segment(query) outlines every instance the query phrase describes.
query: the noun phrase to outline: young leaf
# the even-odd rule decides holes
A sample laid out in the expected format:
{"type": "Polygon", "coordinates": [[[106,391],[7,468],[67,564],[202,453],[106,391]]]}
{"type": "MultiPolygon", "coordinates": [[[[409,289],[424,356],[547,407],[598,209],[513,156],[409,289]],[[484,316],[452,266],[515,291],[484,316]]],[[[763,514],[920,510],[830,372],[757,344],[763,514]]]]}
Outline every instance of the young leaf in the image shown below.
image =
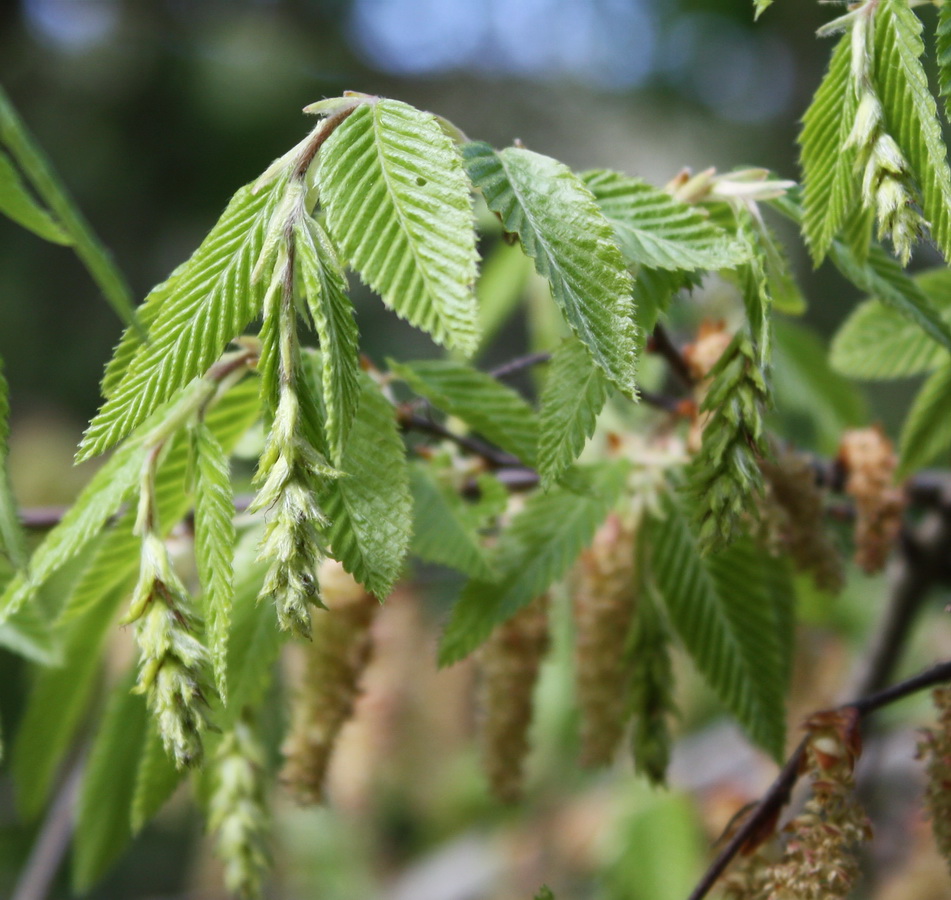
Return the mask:
{"type": "Polygon", "coordinates": [[[921,39],[922,23],[905,0],[882,0],[875,15],[875,64],[873,74],[889,131],[907,157],[916,176],[921,192],[923,213],[930,225],[931,235],[947,260],[951,261],[951,175],[935,102],[920,60],[925,48],[921,39]]]}
{"type": "Polygon", "coordinates": [[[335,131],[322,148],[318,160],[318,179],[329,231],[360,276],[400,316],[431,334],[436,341],[470,356],[478,344],[477,313],[473,291],[477,260],[470,194],[456,147],[432,115],[391,99],[359,106],[335,131]]]}
{"type": "Polygon", "coordinates": [[[840,230],[853,203],[856,179],[853,172],[855,151],[846,145],[855,117],[857,101],[850,74],[852,52],[850,35],[846,34],[839,41],[832,55],[827,72],[803,118],[803,127],[799,137],[803,175],[803,232],[815,265],[819,265],[827,254],[833,239],[840,230]]]}
{"type": "Polygon", "coordinates": [[[682,203],[669,194],[638,179],[607,170],[596,170],[580,174],[581,179],[593,195],[602,212],[613,228],[623,254],[629,265],[646,266],[668,270],[712,270],[735,267],[749,256],[742,244],[733,240],[698,208],[682,203]]]}
{"type": "Polygon", "coordinates": [[[98,880],[123,852],[131,839],[130,811],[135,789],[137,765],[142,753],[148,720],[148,715],[144,698],[131,692],[135,679],[131,673],[116,685],[95,739],[85,770],[77,807],[73,859],[72,880],[74,892],[84,893],[98,880]]]}
{"type": "Polygon", "coordinates": [[[932,462],[951,448],[951,362],[947,362],[928,378],[915,397],[902,428],[900,443],[900,466],[897,475],[903,477],[932,462]]]}
{"type": "Polygon", "coordinates": [[[56,244],[67,245],[72,242],[70,237],[56,220],[34,198],[23,183],[19,173],[7,154],[0,150],[0,211],[18,224],[44,239],[56,244]]]}
{"type": "Polygon", "coordinates": [[[227,705],[227,643],[234,592],[232,558],[236,537],[234,522],[234,498],[227,456],[206,423],[201,423],[194,429],[194,447],[197,460],[197,477],[195,491],[195,556],[204,597],[204,614],[217,690],[223,701],[227,705]]]}
{"type": "Polygon", "coordinates": [[[318,222],[309,217],[296,228],[296,259],[309,309],[320,341],[323,399],[326,415],[327,440],[333,449],[333,461],[339,463],[359,400],[359,336],[347,290],[346,278],[328,237],[318,222]]]}
{"type": "Polygon", "coordinates": [[[464,421],[474,430],[503,449],[513,454],[529,466],[534,466],[537,452],[538,434],[538,421],[533,409],[521,396],[489,375],[462,364],[447,360],[431,360],[407,363],[397,363],[388,359],[389,368],[409,385],[411,389],[428,400],[437,408],[464,421]]]}
{"type": "Polygon", "coordinates": [[[262,249],[268,224],[281,196],[284,182],[279,180],[265,192],[255,195],[247,185],[236,193],[220,219],[177,276],[156,289],[167,293],[149,328],[149,342],[140,346],[124,374],[86,430],[77,458],[81,461],[102,452],[128,435],[175,392],[205,371],[260,310],[266,278],[255,284],[251,275],[262,249]]]}
{"type": "Polygon", "coordinates": [[[410,467],[410,484],[414,506],[414,526],[411,552],[420,559],[453,568],[474,578],[491,580],[492,573],[480,543],[478,535],[461,508],[464,502],[454,491],[439,484],[426,466],[414,465],[410,467]]]}
{"type": "Polygon", "coordinates": [[[0,359],[0,555],[5,555],[17,569],[25,570],[27,562],[26,540],[19,520],[16,502],[10,481],[7,463],[8,456],[9,416],[8,385],[4,375],[2,359],[0,359]]]}
{"type": "Polygon", "coordinates": [[[582,550],[587,546],[616,499],[625,474],[624,467],[610,464],[594,470],[592,492],[582,495],[561,487],[533,494],[502,536],[490,562],[495,575],[493,580],[470,580],[453,608],[440,645],[439,662],[444,666],[461,660],[484,642],[495,626],[507,620],[525,605],[541,594],[566,573],[582,550]]]}
{"type": "MultiPolygon", "coordinates": [[[[907,377],[930,371],[949,358],[948,347],[937,342],[916,323],[907,317],[897,308],[874,297],[857,306],[836,333],[831,347],[830,362],[833,367],[849,377],[873,380],[907,377]]],[[[951,321],[951,270],[943,266],[920,273],[911,283],[910,290],[919,293],[945,324],[951,321]]]]}
{"type": "Polygon", "coordinates": [[[936,60],[938,68],[939,95],[943,98],[946,117],[951,119],[951,6],[942,3],[938,11],[938,20],[936,30],[936,60]]]}
{"type": "Polygon", "coordinates": [[[610,386],[601,369],[594,365],[583,344],[574,337],[566,340],[554,354],[541,399],[538,469],[544,486],[548,487],[560,477],[581,452],[587,439],[594,433],[596,420],[608,397],[610,386]]]}
{"type": "Polygon", "coordinates": [[[572,330],[586,346],[596,363],[625,395],[634,396],[636,330],[633,321],[632,283],[611,228],[590,192],[568,168],[555,160],[515,146],[497,152],[484,143],[469,143],[462,149],[472,183],[482,192],[489,207],[501,217],[505,231],[517,234],[525,253],[533,259],[538,273],[549,280],[553,296],[572,330]]]}
{"type": "Polygon", "coordinates": [[[652,520],[648,538],[652,547],[651,570],[674,627],[697,666],[716,693],[758,744],[778,758],[782,755],[785,726],[784,699],[786,671],[785,656],[778,640],[778,619],[769,590],[764,590],[761,570],[762,556],[747,541],[738,541],[723,553],[704,558],[686,519],[671,496],[665,498],[663,520],[652,520]]]}
{"type": "Polygon", "coordinates": [[[345,476],[330,481],[320,503],[331,521],[329,536],[334,555],[357,580],[380,599],[385,599],[397,578],[409,545],[412,530],[411,505],[404,445],[395,420],[394,408],[367,376],[362,381],[360,403],[340,467],[345,476]]]}
{"type": "Polygon", "coordinates": [[[174,791],[184,776],[184,771],[178,769],[172,759],[165,750],[154,719],[150,719],[146,727],[146,732],[139,762],[136,770],[134,790],[131,802],[130,821],[132,833],[137,834],[159,811],[174,791]]]}

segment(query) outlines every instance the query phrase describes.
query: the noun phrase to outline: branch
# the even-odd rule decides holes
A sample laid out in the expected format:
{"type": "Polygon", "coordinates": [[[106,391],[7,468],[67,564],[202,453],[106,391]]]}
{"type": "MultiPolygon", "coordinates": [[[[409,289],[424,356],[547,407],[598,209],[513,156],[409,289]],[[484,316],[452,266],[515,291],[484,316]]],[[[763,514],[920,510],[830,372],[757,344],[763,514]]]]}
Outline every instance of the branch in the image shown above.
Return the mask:
{"type": "Polygon", "coordinates": [[[657,323],[647,343],[647,351],[656,353],[665,359],[673,372],[686,388],[693,388],[695,380],[686,361],[681,352],[673,342],[663,325],[657,323]]]}
{"type": "MultiPolygon", "coordinates": [[[[687,900],[702,900],[709,892],[734,858],[745,848],[756,846],[771,833],[782,809],[788,802],[792,790],[799,778],[801,765],[810,739],[808,735],[800,742],[763,796],[713,861],[687,900]]],[[[936,665],[913,677],[880,691],[841,705],[836,710],[853,709],[862,717],[925,689],[951,680],[951,660],[936,665]]]]}

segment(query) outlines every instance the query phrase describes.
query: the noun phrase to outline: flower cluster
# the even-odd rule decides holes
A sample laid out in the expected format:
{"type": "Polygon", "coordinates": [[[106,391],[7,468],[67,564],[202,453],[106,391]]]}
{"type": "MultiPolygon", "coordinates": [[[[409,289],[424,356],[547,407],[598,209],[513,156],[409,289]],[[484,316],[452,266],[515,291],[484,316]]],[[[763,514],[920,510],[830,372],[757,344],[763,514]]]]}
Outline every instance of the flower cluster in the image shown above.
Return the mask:
{"type": "Polygon", "coordinates": [[[933,699],[939,714],[938,728],[925,731],[919,746],[919,756],[926,759],[927,785],[926,800],[936,844],[942,857],[951,865],[951,687],[943,686],[933,691],[933,699]]]}

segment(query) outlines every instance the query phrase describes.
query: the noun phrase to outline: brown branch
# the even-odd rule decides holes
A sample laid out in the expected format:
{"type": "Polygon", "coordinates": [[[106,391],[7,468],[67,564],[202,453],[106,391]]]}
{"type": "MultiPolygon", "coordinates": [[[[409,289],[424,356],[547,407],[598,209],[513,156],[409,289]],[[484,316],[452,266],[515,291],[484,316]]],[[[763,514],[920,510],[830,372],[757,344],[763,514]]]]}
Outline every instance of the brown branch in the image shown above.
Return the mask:
{"type": "Polygon", "coordinates": [[[656,353],[665,359],[673,372],[686,388],[693,388],[695,380],[683,355],[673,342],[663,325],[658,323],[648,340],[647,345],[648,352],[656,353]]]}
{"type": "Polygon", "coordinates": [[[489,370],[488,374],[497,379],[501,379],[536,365],[548,363],[551,359],[553,353],[547,352],[539,352],[515,358],[494,368],[489,370]]]}
{"type": "MultiPolygon", "coordinates": [[[[689,896],[688,900],[702,900],[714,886],[733,859],[745,848],[754,847],[770,834],[798,779],[809,740],[808,735],[799,744],[787,760],[777,777],[719,853],[689,896]]],[[[951,660],[936,665],[915,676],[885,689],[839,706],[838,710],[853,709],[862,717],[925,689],[951,680],[951,660]]]]}

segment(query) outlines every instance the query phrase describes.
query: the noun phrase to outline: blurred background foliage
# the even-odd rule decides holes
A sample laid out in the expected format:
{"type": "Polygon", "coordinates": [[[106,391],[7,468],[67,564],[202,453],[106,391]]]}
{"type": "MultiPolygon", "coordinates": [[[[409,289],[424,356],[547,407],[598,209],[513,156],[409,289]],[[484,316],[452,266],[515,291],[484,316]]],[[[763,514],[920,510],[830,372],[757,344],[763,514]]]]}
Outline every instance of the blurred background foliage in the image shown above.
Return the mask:
{"type": "MultiPolygon", "coordinates": [[[[750,0],[156,0],[20,0],[0,5],[0,81],[140,298],[194,248],[237,187],[252,179],[312,125],[299,112],[309,102],[350,89],[395,97],[446,116],[471,136],[503,146],[517,139],[576,168],[613,167],[663,185],[681,169],[757,164],[795,178],[798,122],[824,70],[830,47],[813,36],[828,14],[818,3],[780,2],[754,25],[750,0]]],[[[628,759],[609,772],[581,774],[574,765],[570,643],[562,633],[541,685],[528,801],[511,811],[489,800],[472,745],[471,667],[434,672],[436,623],[417,598],[446,592],[443,574],[423,572],[387,605],[379,623],[378,651],[356,722],[348,727],[334,763],[331,809],[299,810],[284,797],[275,797],[277,877],[271,896],[331,900],[528,900],[546,880],[559,900],[678,900],[687,894],[725,820],[768,781],[771,767],[716,718],[716,705],[689,671],[681,673],[679,734],[670,793],[652,792],[633,777],[628,759]]],[[[99,376],[121,327],[72,254],[0,220],[0,349],[11,384],[14,419],[11,467],[23,505],[66,502],[89,474],[69,465],[79,432],[97,406],[99,376]]],[[[202,825],[178,797],[94,895],[100,898],[221,897],[219,874],[202,838],[202,825]]],[[[855,579],[837,603],[805,594],[801,666],[790,719],[831,701],[880,605],[882,583],[855,579]]],[[[832,274],[813,272],[795,237],[773,222],[786,238],[809,303],[806,321],[825,340],[856,299],[832,274]]],[[[366,296],[357,309],[365,348],[372,357],[429,355],[435,349],[366,296]]],[[[8,896],[40,828],[17,820],[9,777],[0,775],[0,895],[8,896]]],[[[883,893],[887,898],[948,896],[926,829],[914,826],[915,848],[900,863],[918,879],[914,893],[883,893]]],[[[18,659],[0,652],[0,708],[8,735],[14,732],[29,675],[18,659]]],[[[877,762],[906,786],[915,736],[905,728],[877,762]]],[[[895,426],[906,394],[889,386],[872,397],[873,418],[895,426]]],[[[525,326],[516,320],[493,350],[500,360],[524,347],[525,326]]],[[[807,394],[791,424],[821,434],[820,415],[807,394]]],[[[948,632],[933,628],[917,637],[923,656],[939,655],[948,632]]],[[[916,819],[907,801],[891,815],[900,830],[916,819]]],[[[69,896],[63,873],[52,896],[69,896]]],[[[677,337],[690,340],[689,315],[677,337]]]]}

